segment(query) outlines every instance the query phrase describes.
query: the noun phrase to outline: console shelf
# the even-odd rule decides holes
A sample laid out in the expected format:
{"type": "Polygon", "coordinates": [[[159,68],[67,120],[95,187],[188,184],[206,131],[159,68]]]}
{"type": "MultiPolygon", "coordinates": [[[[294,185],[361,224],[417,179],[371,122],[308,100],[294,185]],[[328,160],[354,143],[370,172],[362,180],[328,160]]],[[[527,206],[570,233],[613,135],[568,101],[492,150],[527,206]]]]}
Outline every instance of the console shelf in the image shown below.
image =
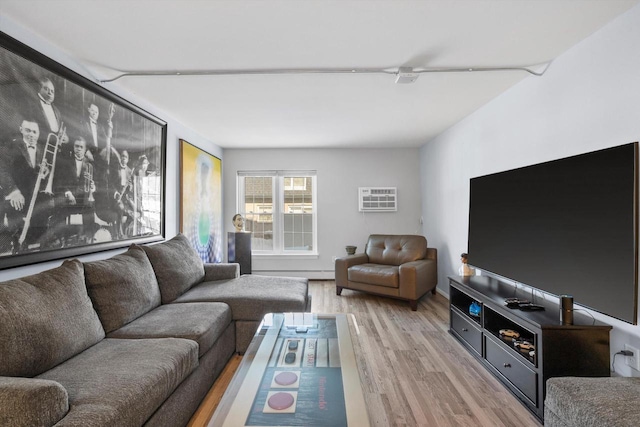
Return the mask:
{"type": "Polygon", "coordinates": [[[450,314],[450,333],[457,339],[533,413],[542,421],[544,412],[545,385],[548,378],[562,376],[602,377],[610,375],[609,362],[609,333],[612,327],[575,312],[573,325],[561,325],[559,318],[559,304],[537,298],[534,302],[545,307],[543,311],[525,311],[507,308],[503,300],[514,297],[531,300],[532,296],[516,289],[511,285],[487,276],[458,277],[449,277],[450,314]],[[471,315],[469,308],[474,301],[482,307],[480,316],[471,315]]]}

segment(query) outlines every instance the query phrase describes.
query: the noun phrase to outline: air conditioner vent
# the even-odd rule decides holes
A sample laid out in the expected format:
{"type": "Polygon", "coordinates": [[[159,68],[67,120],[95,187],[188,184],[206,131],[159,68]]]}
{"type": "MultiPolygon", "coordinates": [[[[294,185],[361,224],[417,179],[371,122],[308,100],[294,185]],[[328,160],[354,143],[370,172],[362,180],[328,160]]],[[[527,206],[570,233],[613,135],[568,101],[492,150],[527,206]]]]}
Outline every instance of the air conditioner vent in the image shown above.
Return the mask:
{"type": "Polygon", "coordinates": [[[360,212],[390,212],[397,211],[397,187],[359,187],[358,191],[359,209],[360,212]]]}

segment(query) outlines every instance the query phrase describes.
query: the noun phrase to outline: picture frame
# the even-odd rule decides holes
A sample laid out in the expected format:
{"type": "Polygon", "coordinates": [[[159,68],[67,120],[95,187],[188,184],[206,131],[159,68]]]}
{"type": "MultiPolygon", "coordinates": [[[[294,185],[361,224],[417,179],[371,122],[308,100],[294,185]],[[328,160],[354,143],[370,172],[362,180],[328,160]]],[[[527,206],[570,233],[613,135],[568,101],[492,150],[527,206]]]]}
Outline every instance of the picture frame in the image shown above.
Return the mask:
{"type": "Polygon", "coordinates": [[[223,261],[222,199],[222,163],[220,159],[182,139],[180,139],[180,232],[185,235],[201,258],[206,263],[219,263],[223,261]]]}
{"type": "Polygon", "coordinates": [[[134,243],[148,243],[165,239],[166,122],[6,34],[0,32],[0,169],[0,269],[8,268],[124,247],[134,243]]]}

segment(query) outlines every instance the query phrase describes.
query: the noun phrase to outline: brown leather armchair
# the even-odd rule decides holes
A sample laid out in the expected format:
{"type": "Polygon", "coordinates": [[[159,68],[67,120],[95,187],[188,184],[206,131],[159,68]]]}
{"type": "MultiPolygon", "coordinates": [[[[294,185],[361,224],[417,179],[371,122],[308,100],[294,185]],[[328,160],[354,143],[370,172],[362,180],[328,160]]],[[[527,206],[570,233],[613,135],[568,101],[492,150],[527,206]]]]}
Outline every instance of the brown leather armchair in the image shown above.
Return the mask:
{"type": "Polygon", "coordinates": [[[408,300],[412,310],[417,310],[417,301],[425,294],[431,290],[434,295],[437,284],[437,249],[428,247],[426,238],[419,235],[370,235],[364,252],[337,259],[335,265],[336,294],[340,296],[343,288],[367,292],[379,295],[408,300]]]}

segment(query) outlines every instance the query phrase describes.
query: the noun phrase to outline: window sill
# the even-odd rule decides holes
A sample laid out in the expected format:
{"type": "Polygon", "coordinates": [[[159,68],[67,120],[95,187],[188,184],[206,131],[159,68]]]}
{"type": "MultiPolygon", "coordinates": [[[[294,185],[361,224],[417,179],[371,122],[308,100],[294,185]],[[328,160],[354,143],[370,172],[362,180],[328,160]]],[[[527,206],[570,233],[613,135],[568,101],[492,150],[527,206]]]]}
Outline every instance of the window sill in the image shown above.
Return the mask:
{"type": "Polygon", "coordinates": [[[279,254],[272,254],[252,253],[252,257],[263,259],[318,259],[320,255],[316,253],[306,254],[289,254],[285,253],[279,254]]]}

